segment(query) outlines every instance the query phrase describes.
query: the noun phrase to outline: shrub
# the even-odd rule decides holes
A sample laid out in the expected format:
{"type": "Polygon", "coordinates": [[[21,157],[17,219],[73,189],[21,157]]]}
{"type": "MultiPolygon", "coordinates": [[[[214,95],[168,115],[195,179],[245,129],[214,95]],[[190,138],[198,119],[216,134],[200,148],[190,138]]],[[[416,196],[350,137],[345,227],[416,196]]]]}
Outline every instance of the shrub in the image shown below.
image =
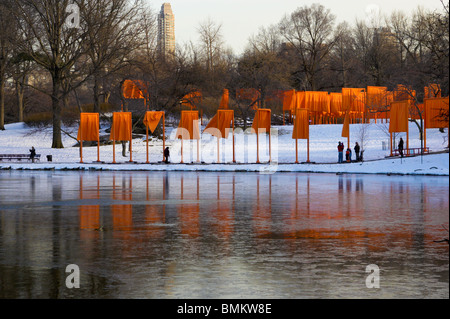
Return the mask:
{"type": "Polygon", "coordinates": [[[41,112],[39,113],[35,113],[29,114],[24,117],[24,121],[28,126],[35,127],[39,127],[51,125],[53,117],[52,112],[41,112]]]}
{"type": "MultiPolygon", "coordinates": [[[[39,127],[48,126],[52,124],[53,117],[52,112],[40,112],[28,114],[24,118],[24,122],[28,125],[34,127],[39,127]]],[[[80,116],[79,109],[76,107],[71,107],[63,109],[62,114],[62,120],[63,124],[68,125],[73,125],[79,120],[80,116]]],[[[104,113],[114,111],[114,105],[107,103],[101,103],[100,106],[100,111],[104,113]]],[[[87,104],[82,106],[83,112],[93,112],[93,104],[87,104]]]]}

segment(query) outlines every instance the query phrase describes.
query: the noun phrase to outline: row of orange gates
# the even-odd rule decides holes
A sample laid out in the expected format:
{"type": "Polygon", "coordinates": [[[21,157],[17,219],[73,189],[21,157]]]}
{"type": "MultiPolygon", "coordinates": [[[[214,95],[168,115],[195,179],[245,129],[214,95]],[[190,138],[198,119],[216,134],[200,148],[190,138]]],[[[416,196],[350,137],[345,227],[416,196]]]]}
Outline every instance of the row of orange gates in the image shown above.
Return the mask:
{"type": "MultiPolygon", "coordinates": [[[[287,91],[283,93],[283,122],[285,118],[285,111],[289,111],[289,117],[294,126],[292,138],[296,140],[296,163],[298,163],[298,139],[307,139],[307,162],[310,162],[309,153],[309,124],[333,124],[337,122],[337,118],[344,118],[344,122],[341,137],[347,137],[347,144],[350,149],[350,125],[355,119],[360,118],[363,124],[367,118],[389,120],[390,144],[391,156],[393,153],[392,134],[406,132],[406,148],[409,149],[409,119],[417,118],[420,113],[424,121],[424,148],[426,148],[426,129],[448,127],[448,122],[442,121],[442,114],[448,114],[449,106],[449,97],[441,98],[440,93],[440,87],[434,83],[424,88],[424,104],[415,105],[416,92],[398,84],[396,91],[390,92],[385,87],[351,88],[343,88],[341,93],[287,91]]],[[[203,132],[217,137],[217,163],[220,163],[219,149],[221,139],[228,139],[231,130],[233,137],[233,160],[235,164],[235,130],[234,111],[229,109],[229,92],[225,88],[217,113],[210,121],[203,132]]],[[[197,162],[199,162],[199,148],[200,132],[198,123],[199,119],[199,112],[194,110],[195,106],[191,99],[201,97],[201,93],[193,92],[185,96],[183,104],[191,107],[190,111],[181,111],[181,117],[175,138],[181,139],[181,163],[183,163],[183,140],[197,140],[197,162]]],[[[100,154],[99,113],[81,113],[79,130],[77,138],[80,142],[80,162],[83,163],[83,141],[97,141],[97,161],[100,162],[100,154]]],[[[115,141],[130,141],[130,162],[132,162],[132,112],[113,112],[113,121],[109,138],[113,143],[113,163],[115,163],[115,141]]],[[[252,132],[257,133],[257,163],[259,163],[259,134],[271,132],[271,109],[263,109],[255,102],[255,107],[256,112],[252,127],[252,132]]],[[[149,130],[153,133],[161,121],[163,126],[163,149],[165,149],[165,111],[149,111],[148,106],[143,122],[146,127],[147,159],[145,163],[149,163],[149,130]]],[[[123,87],[124,98],[148,100],[144,89],[128,79],[123,87]]],[[[271,139],[269,133],[269,161],[272,162],[271,149],[271,139]]],[[[257,95],[253,94],[249,97],[257,99],[257,95]]]]}

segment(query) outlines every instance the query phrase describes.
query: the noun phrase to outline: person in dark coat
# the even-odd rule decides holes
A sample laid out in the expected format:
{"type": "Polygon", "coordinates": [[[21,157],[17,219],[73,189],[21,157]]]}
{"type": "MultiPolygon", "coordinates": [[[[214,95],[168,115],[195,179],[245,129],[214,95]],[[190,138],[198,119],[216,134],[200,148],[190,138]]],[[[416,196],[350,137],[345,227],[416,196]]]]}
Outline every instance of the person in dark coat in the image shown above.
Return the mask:
{"type": "Polygon", "coordinates": [[[170,155],[169,147],[166,147],[164,151],[164,161],[167,165],[169,163],[169,159],[170,155]]]}
{"type": "Polygon", "coordinates": [[[354,150],[355,150],[356,161],[360,161],[360,147],[357,141],[355,144],[354,150]]]}
{"type": "Polygon", "coordinates": [[[33,145],[32,148],[28,151],[30,151],[30,158],[32,161],[33,164],[34,162],[34,160],[36,155],[36,151],[33,145]]]}
{"type": "Polygon", "coordinates": [[[400,141],[398,145],[398,150],[400,154],[401,157],[405,156],[403,154],[404,146],[404,142],[402,138],[400,138],[400,141]]]}

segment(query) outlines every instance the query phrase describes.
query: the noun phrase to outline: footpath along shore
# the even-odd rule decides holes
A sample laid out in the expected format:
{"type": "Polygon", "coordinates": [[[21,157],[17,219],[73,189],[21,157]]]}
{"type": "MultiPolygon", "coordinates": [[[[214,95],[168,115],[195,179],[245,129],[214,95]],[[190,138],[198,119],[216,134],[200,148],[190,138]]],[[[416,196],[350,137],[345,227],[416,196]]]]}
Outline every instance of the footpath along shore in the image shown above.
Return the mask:
{"type": "MultiPolygon", "coordinates": [[[[255,134],[236,134],[236,163],[231,162],[233,158],[232,139],[224,140],[220,150],[221,163],[217,163],[217,140],[206,134],[202,134],[200,158],[202,162],[197,163],[197,144],[185,142],[185,164],[181,164],[180,150],[181,142],[172,136],[175,128],[167,128],[167,139],[165,144],[170,147],[170,164],[161,163],[163,144],[161,139],[152,139],[149,144],[149,164],[147,164],[147,145],[144,138],[133,139],[132,152],[132,162],[130,163],[130,152],[126,152],[127,157],[121,156],[121,146],[116,145],[116,164],[112,164],[113,160],[113,145],[100,145],[100,162],[96,162],[98,156],[96,147],[83,148],[83,163],[80,163],[80,150],[73,138],[63,135],[64,149],[51,149],[52,128],[35,129],[23,123],[6,124],[6,131],[0,131],[0,154],[28,154],[33,145],[36,149],[36,153],[41,155],[40,161],[33,163],[26,161],[0,161],[0,172],[11,170],[18,171],[40,170],[57,171],[182,171],[215,172],[253,172],[266,173],[289,172],[312,173],[354,174],[417,175],[449,176],[449,154],[447,146],[447,132],[442,133],[437,129],[427,129],[427,145],[431,154],[403,157],[389,157],[389,140],[386,134],[386,124],[372,124],[364,126],[360,124],[350,124],[350,144],[352,148],[356,141],[361,141],[361,129],[365,129],[364,162],[338,163],[337,141],[345,141],[340,137],[343,125],[314,125],[310,127],[310,163],[306,163],[306,141],[298,141],[299,164],[295,164],[295,142],[292,138],[293,126],[277,126],[273,128],[271,157],[269,157],[267,139],[260,138],[260,164],[256,164],[257,142],[255,134]],[[269,158],[274,162],[268,164],[269,158]],[[49,162],[48,155],[52,157],[49,162]]],[[[417,148],[421,146],[419,133],[414,123],[410,123],[409,148],[417,148]]],[[[76,136],[77,127],[65,128],[76,136]]]]}
{"type": "Polygon", "coordinates": [[[128,171],[179,171],[220,172],[245,172],[274,173],[290,172],[309,173],[361,174],[409,175],[420,175],[449,176],[449,152],[440,152],[435,154],[428,154],[421,156],[398,158],[399,157],[339,164],[337,163],[303,163],[299,164],[289,163],[275,163],[277,162],[256,164],[248,163],[186,163],[182,164],[178,163],[171,163],[167,164],[162,162],[154,163],[123,162],[114,164],[101,162],[79,163],[68,162],[64,163],[52,162],[22,163],[4,162],[0,162],[0,170],[37,171],[128,171]]]}

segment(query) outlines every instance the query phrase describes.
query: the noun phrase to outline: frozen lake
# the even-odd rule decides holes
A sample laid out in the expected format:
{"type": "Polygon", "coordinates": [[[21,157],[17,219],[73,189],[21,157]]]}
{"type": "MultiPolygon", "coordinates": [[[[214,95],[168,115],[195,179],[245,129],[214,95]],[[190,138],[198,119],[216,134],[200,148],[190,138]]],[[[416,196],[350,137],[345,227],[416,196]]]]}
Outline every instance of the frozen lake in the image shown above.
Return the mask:
{"type": "Polygon", "coordinates": [[[201,172],[59,172],[0,171],[0,298],[284,298],[449,298],[449,244],[435,242],[448,237],[449,177],[431,177],[278,173],[274,174],[201,172]],[[80,288],[69,289],[66,285],[66,265],[77,264],[80,272],[80,288]],[[379,288],[367,288],[367,265],[379,266],[379,288]]]}

